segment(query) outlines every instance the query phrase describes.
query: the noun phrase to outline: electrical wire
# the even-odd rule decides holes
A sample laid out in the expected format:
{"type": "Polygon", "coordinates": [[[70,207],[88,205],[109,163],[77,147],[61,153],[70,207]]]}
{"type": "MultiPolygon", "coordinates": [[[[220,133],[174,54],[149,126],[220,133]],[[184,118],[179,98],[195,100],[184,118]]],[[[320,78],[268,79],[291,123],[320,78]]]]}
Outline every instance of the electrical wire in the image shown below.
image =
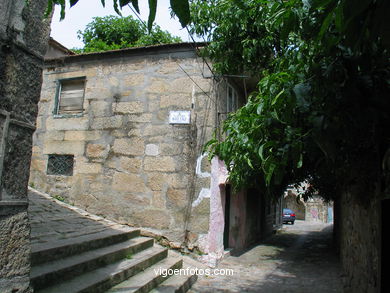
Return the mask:
{"type": "MultiPolygon", "coordinates": [[[[201,87],[200,86],[190,75],[178,62],[177,60],[173,60],[177,63],[178,66],[187,76],[203,93],[205,95],[212,101],[215,103],[217,102],[201,87]]],[[[142,20],[140,16],[133,8],[130,4],[126,5],[129,7],[134,14],[145,27],[147,30],[148,28],[148,27],[146,23],[142,20]]],[[[160,45],[164,45],[162,42],[158,41],[158,42],[160,45]]],[[[188,32],[188,27],[187,30],[188,32]]]]}
{"type": "MultiPolygon", "coordinates": [[[[202,56],[202,54],[199,54],[203,60],[206,64],[208,68],[212,74],[214,77],[215,75],[211,67],[208,63],[206,59],[202,56]]],[[[192,40],[194,45],[196,45],[196,42],[192,35],[187,26],[186,25],[186,29],[188,34],[192,40]]],[[[200,53],[200,51],[197,47],[196,50],[200,53]]]]}
{"type": "MultiPolygon", "coordinates": [[[[205,104],[206,112],[205,116],[203,123],[200,127],[201,131],[199,138],[193,150],[193,157],[194,159],[202,153],[202,147],[204,143],[206,135],[206,130],[211,109],[211,104],[209,101],[213,102],[216,108],[218,107],[217,101],[210,96],[209,93],[204,90],[181,65],[176,59],[175,61],[178,66],[187,76],[203,93],[208,99],[205,104]]],[[[195,184],[196,176],[194,169],[193,179],[191,183],[189,198],[186,209],[184,223],[184,243],[188,242],[188,228],[192,214],[192,203],[194,199],[195,195],[195,190],[196,182],[195,184]]],[[[138,13],[129,5],[128,5],[131,10],[146,28],[148,28],[146,24],[140,17],[138,13]]],[[[214,74],[210,66],[205,59],[201,56],[203,60],[206,64],[212,74],[212,77],[215,78],[214,74]]],[[[194,39],[190,33],[187,27],[186,28],[188,33],[193,41],[193,44],[196,48],[196,43],[194,39]]],[[[216,90],[213,87],[212,91],[216,90]]],[[[157,43],[162,44],[161,41],[157,43]]],[[[194,49],[198,52],[197,48],[194,49]]],[[[195,140],[194,136],[192,139],[195,140]]]]}

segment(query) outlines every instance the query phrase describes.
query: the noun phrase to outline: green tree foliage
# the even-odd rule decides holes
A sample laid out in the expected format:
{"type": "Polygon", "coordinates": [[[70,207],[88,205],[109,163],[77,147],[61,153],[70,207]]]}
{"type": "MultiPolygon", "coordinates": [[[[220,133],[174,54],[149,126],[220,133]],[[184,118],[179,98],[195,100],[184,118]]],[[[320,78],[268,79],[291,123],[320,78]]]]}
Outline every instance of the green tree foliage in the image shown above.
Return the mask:
{"type": "Polygon", "coordinates": [[[82,39],[85,48],[75,51],[82,52],[94,52],[103,51],[126,48],[152,45],[161,43],[164,44],[168,43],[181,42],[179,37],[172,36],[169,32],[161,30],[160,26],[154,25],[151,31],[148,32],[144,24],[131,16],[126,17],[110,16],[104,17],[95,17],[92,22],[87,25],[84,31],[78,31],[78,38],[82,39]]]}
{"type": "MultiPolygon", "coordinates": [[[[190,21],[190,13],[189,4],[188,0],[170,0],[171,9],[173,14],[177,16],[182,26],[185,27],[190,21]]],[[[135,9],[137,13],[140,13],[139,5],[138,4],[138,0],[113,0],[113,5],[116,12],[121,16],[121,10],[124,6],[131,5],[131,7],[135,9]]],[[[54,6],[59,5],[61,10],[60,14],[61,19],[64,19],[65,15],[66,0],[48,0],[48,4],[46,12],[46,15],[50,14],[53,10],[54,6]]],[[[157,10],[157,0],[148,0],[149,6],[148,29],[152,30],[157,10]]],[[[80,0],[69,0],[69,6],[71,7],[77,4],[80,0]]],[[[104,7],[105,5],[105,0],[100,0],[101,5],[104,7]]],[[[91,6],[96,5],[95,1],[91,6]]]]}
{"type": "Polygon", "coordinates": [[[272,1],[262,0],[195,0],[190,8],[193,18],[192,31],[212,41],[206,52],[213,60],[217,71],[229,74],[248,71],[260,76],[257,91],[251,95],[246,105],[228,117],[223,126],[224,138],[216,138],[208,142],[205,148],[211,156],[217,155],[224,160],[230,171],[229,181],[237,188],[255,185],[264,187],[270,195],[279,196],[286,185],[308,180],[311,185],[305,196],[317,191],[327,199],[335,199],[343,188],[355,183],[361,184],[363,197],[369,195],[375,184],[383,178],[384,173],[381,165],[390,142],[390,77],[389,60],[390,28],[386,14],[390,9],[390,1],[382,0],[276,0],[272,1]]]}

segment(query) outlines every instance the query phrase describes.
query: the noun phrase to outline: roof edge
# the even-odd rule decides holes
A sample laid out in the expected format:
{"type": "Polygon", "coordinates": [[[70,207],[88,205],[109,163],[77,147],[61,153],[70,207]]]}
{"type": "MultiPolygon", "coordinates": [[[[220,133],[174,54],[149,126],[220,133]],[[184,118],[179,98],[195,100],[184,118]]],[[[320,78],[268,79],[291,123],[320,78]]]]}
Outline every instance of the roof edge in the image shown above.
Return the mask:
{"type": "Polygon", "coordinates": [[[190,42],[182,42],[180,43],[161,44],[141,47],[135,47],[113,50],[98,52],[86,53],[80,54],[76,54],[72,51],[73,54],[61,57],[51,58],[45,60],[45,63],[52,63],[63,62],[68,63],[68,62],[89,60],[105,58],[120,57],[127,56],[136,55],[142,52],[150,54],[154,52],[163,51],[170,52],[167,50],[196,49],[204,47],[209,43],[205,42],[198,42],[194,43],[190,42]]]}
{"type": "Polygon", "coordinates": [[[51,37],[50,36],[49,43],[50,45],[65,53],[67,55],[75,55],[75,52],[74,52],[63,45],[51,37]]]}

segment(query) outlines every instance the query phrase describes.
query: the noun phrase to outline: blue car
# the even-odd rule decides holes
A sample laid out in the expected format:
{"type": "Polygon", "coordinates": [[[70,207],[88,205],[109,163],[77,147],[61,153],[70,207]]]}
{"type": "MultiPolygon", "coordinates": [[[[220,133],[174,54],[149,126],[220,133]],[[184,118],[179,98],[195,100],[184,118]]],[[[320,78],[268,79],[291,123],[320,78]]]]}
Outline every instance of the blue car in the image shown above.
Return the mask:
{"type": "Polygon", "coordinates": [[[290,222],[293,225],[295,221],[295,214],[292,210],[285,208],[284,210],[283,208],[282,221],[282,222],[286,224],[290,222]]]}

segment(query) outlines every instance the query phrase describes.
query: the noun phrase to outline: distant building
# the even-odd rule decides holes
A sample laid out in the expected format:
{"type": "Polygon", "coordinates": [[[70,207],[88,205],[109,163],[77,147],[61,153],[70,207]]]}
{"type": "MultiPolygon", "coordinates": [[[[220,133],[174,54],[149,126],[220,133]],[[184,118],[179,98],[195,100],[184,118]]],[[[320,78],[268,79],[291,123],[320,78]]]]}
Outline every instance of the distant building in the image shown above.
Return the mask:
{"type": "Polygon", "coordinates": [[[300,191],[294,188],[288,188],[284,196],[283,203],[283,208],[288,208],[294,211],[296,215],[296,219],[310,221],[315,222],[319,222],[328,223],[333,222],[333,202],[327,202],[322,199],[319,195],[316,195],[306,201],[298,197],[300,191]]]}
{"type": "Polygon", "coordinates": [[[49,39],[49,44],[48,48],[44,57],[46,59],[51,59],[66,56],[71,55],[75,55],[75,53],[64,46],[52,38],[49,39]]]}

